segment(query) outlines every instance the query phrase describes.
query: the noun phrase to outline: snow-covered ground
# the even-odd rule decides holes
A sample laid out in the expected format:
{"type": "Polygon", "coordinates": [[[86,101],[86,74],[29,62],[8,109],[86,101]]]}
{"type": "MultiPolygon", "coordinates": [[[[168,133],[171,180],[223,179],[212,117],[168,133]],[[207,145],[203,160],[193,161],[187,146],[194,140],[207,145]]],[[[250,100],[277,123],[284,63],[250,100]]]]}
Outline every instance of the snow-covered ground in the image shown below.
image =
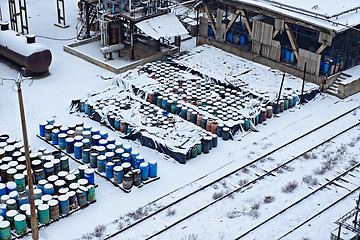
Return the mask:
{"type": "MultiPolygon", "coordinates": [[[[41,239],[55,240],[60,239],[80,239],[84,234],[93,232],[95,226],[101,224],[106,225],[106,233],[111,234],[117,230],[117,225],[110,223],[150,202],[203,176],[207,176],[175,193],[180,195],[193,190],[235,169],[327,121],[343,112],[360,105],[360,95],[358,94],[343,100],[322,93],[309,103],[280,114],[280,117],[267,120],[267,124],[258,126],[259,132],[252,132],[238,137],[236,141],[219,141],[219,146],[207,154],[203,154],[183,165],[153,150],[130,141],[129,144],[138,150],[147,160],[154,159],[158,162],[160,180],[126,194],[104,179],[96,177],[96,181],[99,186],[96,190],[97,202],[89,207],[47,227],[40,230],[41,239]]],[[[353,163],[359,151],[359,128],[336,139],[326,148],[314,149],[314,155],[318,158],[302,159],[290,166],[293,171],[286,171],[274,180],[256,185],[243,197],[241,193],[205,211],[158,237],[158,239],[183,239],[194,233],[200,239],[231,239],[245,231],[246,227],[274,212],[283,202],[296,200],[309,189],[302,179],[305,173],[317,178],[320,184],[326,176],[330,178],[353,163]],[[316,175],[314,171],[341,147],[341,143],[346,144],[346,152],[325,175],[316,175]],[[275,196],[275,200],[268,205],[260,204],[258,219],[240,212],[250,209],[253,203],[261,202],[265,195],[275,196]],[[292,193],[281,193],[281,187],[293,180],[298,181],[298,188],[292,193]],[[229,226],[240,225],[242,230],[231,228],[231,232],[227,232],[229,226]],[[235,218],[227,217],[235,210],[235,218]]],[[[117,134],[93,121],[68,114],[71,100],[88,97],[91,92],[103,90],[112,83],[99,76],[114,76],[111,73],[63,51],[63,45],[70,43],[74,40],[62,41],[38,37],[37,41],[52,50],[53,60],[49,76],[35,80],[29,87],[30,82],[22,83],[30,146],[37,148],[47,145],[36,137],[39,123],[51,117],[65,125],[81,121],[109,132],[110,136],[120,140],[117,134]]],[[[56,2],[44,0],[27,0],[30,32],[34,35],[65,39],[74,37],[78,11],[76,0],[65,1],[66,19],[71,28],[61,29],[53,25],[56,21],[56,2]]],[[[336,227],[333,222],[355,206],[352,198],[347,198],[346,205],[342,203],[334,207],[322,217],[317,218],[288,236],[288,239],[329,239],[329,233],[336,227]]],[[[0,88],[0,133],[8,133],[13,137],[22,139],[17,94],[13,89],[14,82],[4,81],[0,88]]],[[[208,64],[205,74],[217,74],[223,71],[211,60],[230,56],[218,51],[216,58],[208,57],[201,60],[204,65],[208,64]]],[[[17,78],[18,71],[0,57],[0,77],[17,78]]],[[[279,236],[270,231],[277,225],[265,225],[252,235],[247,236],[243,239],[252,239],[267,234],[266,239],[274,239],[279,236]]],[[[7,1],[0,1],[3,19],[8,20],[7,1]]],[[[338,195],[324,196],[325,194],[312,201],[328,202],[335,199],[338,195]]],[[[268,76],[267,82],[273,82],[278,87],[279,73],[268,76]]],[[[295,213],[284,216],[283,226],[290,227],[287,223],[296,217],[295,213]]],[[[191,49],[192,40],[184,43],[182,48],[191,49]]],[[[309,147],[314,144],[310,140],[302,147],[309,147]]],[[[71,168],[76,168],[78,164],[71,162],[71,168]]],[[[32,239],[29,235],[26,239],[32,239]]]]}

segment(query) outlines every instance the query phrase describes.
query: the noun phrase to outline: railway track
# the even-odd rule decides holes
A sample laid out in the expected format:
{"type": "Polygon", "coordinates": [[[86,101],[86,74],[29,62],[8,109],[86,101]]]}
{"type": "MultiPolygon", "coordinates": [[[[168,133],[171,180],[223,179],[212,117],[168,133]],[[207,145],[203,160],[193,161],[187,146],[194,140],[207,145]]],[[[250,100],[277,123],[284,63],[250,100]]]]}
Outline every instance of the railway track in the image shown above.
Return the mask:
{"type": "Polygon", "coordinates": [[[334,129],[338,129],[337,120],[345,117],[353,120],[345,122],[354,122],[355,117],[351,114],[359,108],[356,107],[336,117],[287,143],[276,148],[235,170],[220,177],[201,187],[196,190],[182,196],[175,200],[171,196],[175,191],[160,198],[150,203],[146,206],[153,210],[141,219],[131,223],[121,229],[106,237],[105,239],[149,239],[153,238],[220,201],[233,194],[243,190],[268,176],[277,176],[273,173],[294,161],[302,155],[327,142],[349,130],[359,125],[358,119],[352,124],[349,123],[344,130],[334,133],[334,129]],[[299,151],[296,155],[291,157],[287,156],[287,160],[280,162],[274,160],[271,164],[276,166],[271,167],[267,166],[268,171],[263,169],[260,175],[258,171],[255,175],[247,184],[239,185],[239,175],[243,170],[252,165],[257,164],[265,159],[275,155],[280,152],[285,152],[290,148],[299,148],[305,142],[319,134],[327,135],[327,138],[315,144],[310,148],[299,151]],[[221,196],[215,199],[213,195],[217,192],[214,188],[215,185],[226,185],[227,192],[221,196]],[[166,221],[168,213],[175,210],[182,213],[176,220],[166,221]],[[144,225],[147,229],[151,229],[149,233],[144,233],[144,225]],[[208,199],[208,201],[199,201],[196,199],[208,199]]]}

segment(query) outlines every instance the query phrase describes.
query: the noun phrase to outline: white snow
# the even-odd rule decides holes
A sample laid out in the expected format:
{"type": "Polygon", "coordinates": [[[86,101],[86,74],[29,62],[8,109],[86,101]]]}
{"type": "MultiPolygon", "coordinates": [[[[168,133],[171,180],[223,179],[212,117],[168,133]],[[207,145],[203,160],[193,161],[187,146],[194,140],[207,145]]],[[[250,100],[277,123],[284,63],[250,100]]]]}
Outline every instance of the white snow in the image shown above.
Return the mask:
{"type": "MultiPolygon", "coordinates": [[[[175,190],[163,203],[174,200],[239,167],[325,122],[330,119],[352,108],[360,105],[360,93],[343,100],[322,93],[309,103],[283,113],[279,117],[267,120],[267,125],[258,126],[259,132],[246,133],[239,141],[219,141],[219,145],[208,154],[203,154],[183,165],[155,151],[131,141],[124,140],[143,155],[146,161],[157,160],[158,164],[160,180],[126,194],[104,179],[96,177],[96,181],[99,186],[96,190],[97,202],[85,209],[40,230],[40,240],[80,239],[83,234],[93,232],[95,226],[102,224],[106,225],[106,234],[110,234],[118,230],[119,225],[115,220],[175,190]]],[[[180,239],[191,234],[197,234],[199,239],[230,239],[240,234],[256,222],[298,199],[309,191],[309,186],[301,180],[305,174],[310,174],[322,183],[358,160],[359,148],[359,128],[336,139],[330,144],[314,151],[317,158],[303,159],[292,164],[293,172],[286,170],[276,178],[270,178],[249,190],[208,209],[197,216],[161,235],[156,239],[180,239]],[[341,147],[342,142],[348,148],[330,170],[320,177],[313,172],[318,168],[341,147]],[[261,201],[265,195],[275,196],[275,200],[268,205],[260,204],[258,220],[247,214],[254,204],[261,201]],[[282,193],[280,188],[293,179],[298,182],[298,188],[291,194],[282,193]],[[239,213],[239,217],[230,219],[227,213],[239,213]]],[[[111,73],[63,51],[63,45],[71,43],[71,41],[57,41],[38,37],[36,41],[51,49],[53,56],[53,61],[50,67],[50,75],[43,78],[34,79],[32,86],[28,80],[22,84],[30,146],[37,148],[44,146],[50,149],[44,142],[36,137],[39,123],[52,117],[65,125],[81,121],[109,132],[110,136],[120,140],[119,135],[91,120],[68,114],[71,101],[76,98],[87,98],[92,92],[105,90],[112,83],[99,76],[114,76],[111,73]]],[[[67,29],[56,28],[53,24],[57,22],[56,13],[56,2],[44,0],[29,0],[27,3],[30,29],[32,34],[66,39],[74,37],[78,13],[77,0],[69,0],[65,2],[67,29]]],[[[288,236],[287,239],[329,239],[330,231],[334,230],[336,226],[333,222],[347,212],[355,207],[354,200],[355,194],[288,236]]],[[[0,133],[5,132],[18,139],[22,139],[17,94],[13,89],[14,82],[4,81],[0,88],[0,133]]],[[[316,202],[328,204],[341,193],[325,192],[322,195],[283,218],[282,232],[295,225],[291,223],[300,214],[311,213],[305,210],[316,202]]],[[[192,62],[201,61],[207,67],[203,69],[204,73],[219,76],[218,65],[210,62],[214,59],[230,58],[227,53],[214,50],[214,54],[192,62]]],[[[16,78],[18,73],[15,67],[4,59],[0,57],[0,77],[16,78]]],[[[273,74],[271,70],[261,66],[252,68],[264,73],[269,84],[277,86],[282,73],[273,74]]],[[[279,236],[271,230],[279,226],[270,224],[259,229],[259,237],[276,240],[279,236]]],[[[311,147],[314,141],[320,141],[324,136],[319,135],[299,146],[299,150],[311,147]]],[[[337,123],[339,130],[350,121],[358,120],[359,110],[353,116],[337,123]]],[[[8,19],[8,6],[6,1],[0,1],[3,18],[8,19]]],[[[248,64],[235,56],[231,58],[234,64],[232,68],[248,64]]],[[[273,163],[265,161],[263,165],[259,164],[250,174],[254,174],[273,163]]],[[[75,162],[71,162],[72,170],[78,166],[75,162]]],[[[253,88],[258,89],[261,77],[253,88]]],[[[186,48],[190,49],[190,41],[186,41],[186,48]]],[[[264,87],[264,91],[270,92],[270,88],[264,87]]],[[[32,236],[26,236],[24,240],[30,240],[32,236]]],[[[245,173],[240,177],[247,179],[245,173]]],[[[283,156],[292,155],[292,151],[283,156]]],[[[358,172],[354,171],[354,175],[359,176],[358,172]]],[[[247,239],[256,238],[249,235],[247,239]]]]}

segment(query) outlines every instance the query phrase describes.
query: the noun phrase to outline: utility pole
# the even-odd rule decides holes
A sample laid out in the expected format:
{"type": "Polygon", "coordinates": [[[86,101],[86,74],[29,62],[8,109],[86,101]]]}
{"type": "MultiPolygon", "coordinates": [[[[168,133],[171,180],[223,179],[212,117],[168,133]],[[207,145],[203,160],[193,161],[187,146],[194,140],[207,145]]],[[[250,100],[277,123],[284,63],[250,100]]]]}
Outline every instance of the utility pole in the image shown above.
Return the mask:
{"type": "Polygon", "coordinates": [[[1,78],[0,79],[5,80],[10,80],[15,81],[17,88],[19,102],[21,119],[23,138],[25,151],[26,165],[27,173],[27,177],[29,189],[30,208],[31,214],[31,222],[32,236],[33,240],[35,240],[39,239],[38,232],[38,225],[36,216],[34,199],[33,184],[31,168],[29,149],[28,139],[27,132],[25,117],[23,101],[21,87],[21,82],[25,80],[29,80],[32,78],[22,78],[21,74],[20,73],[17,80],[13,79],[1,78]]]}

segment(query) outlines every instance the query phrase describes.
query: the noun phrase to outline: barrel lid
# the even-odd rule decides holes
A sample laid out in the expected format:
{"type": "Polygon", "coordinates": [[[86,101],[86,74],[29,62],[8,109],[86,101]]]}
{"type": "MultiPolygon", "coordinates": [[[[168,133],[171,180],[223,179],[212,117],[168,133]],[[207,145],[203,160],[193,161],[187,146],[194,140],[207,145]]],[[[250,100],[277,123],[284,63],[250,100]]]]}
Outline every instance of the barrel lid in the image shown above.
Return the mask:
{"type": "Polygon", "coordinates": [[[2,221],[0,223],[0,228],[3,229],[10,227],[10,222],[6,220],[2,221]]]}
{"type": "Polygon", "coordinates": [[[119,148],[115,150],[115,153],[120,154],[124,153],[124,149],[120,148],[119,148]]]}
{"type": "Polygon", "coordinates": [[[130,154],[128,153],[123,153],[122,156],[126,158],[130,157],[130,154]]]}
{"type": "Polygon", "coordinates": [[[62,186],[66,185],[66,182],[65,181],[60,179],[61,180],[57,180],[54,182],[55,186],[62,186]]]}
{"type": "Polygon", "coordinates": [[[15,150],[15,147],[12,145],[8,145],[4,147],[4,150],[10,152],[15,150]]]}
{"type": "Polygon", "coordinates": [[[25,175],[21,173],[18,173],[14,175],[14,179],[19,180],[26,178],[25,177],[25,175]]]}
{"type": "Polygon", "coordinates": [[[55,159],[52,160],[52,162],[55,166],[55,164],[59,164],[60,163],[60,159],[55,158],[55,159]]]}
{"type": "Polygon", "coordinates": [[[8,174],[14,174],[18,171],[14,168],[10,168],[6,171],[7,173],[8,174]]]}
{"type": "Polygon", "coordinates": [[[87,192],[88,191],[87,187],[83,186],[80,186],[78,190],[80,190],[84,192],[87,192]]]}
{"type": "Polygon", "coordinates": [[[83,131],[82,135],[84,136],[92,134],[91,133],[91,131],[86,130],[84,131],[83,131]]]}
{"type": "Polygon", "coordinates": [[[18,211],[16,210],[10,210],[6,212],[6,216],[8,217],[12,217],[11,218],[16,216],[18,213],[18,211]]]}
{"type": "Polygon", "coordinates": [[[44,194],[41,198],[41,201],[45,201],[46,202],[50,201],[53,197],[51,195],[47,194],[45,196],[44,194]]]}
{"type": "Polygon", "coordinates": [[[58,197],[58,200],[61,202],[70,200],[68,199],[70,198],[66,195],[62,195],[58,197]]]}
{"type": "Polygon", "coordinates": [[[0,183],[0,189],[2,189],[6,188],[6,185],[4,183],[0,183]]]}
{"type": "Polygon", "coordinates": [[[104,155],[100,155],[96,158],[99,160],[106,160],[106,156],[104,155]]]}
{"type": "Polygon", "coordinates": [[[9,193],[10,198],[15,199],[17,199],[19,195],[19,193],[17,191],[13,191],[9,193]]]}
{"type": "Polygon", "coordinates": [[[22,214],[19,214],[15,216],[14,219],[14,220],[18,222],[23,221],[27,220],[26,219],[26,216],[22,214]]]}
{"type": "Polygon", "coordinates": [[[82,140],[83,145],[85,143],[89,143],[91,141],[89,139],[85,138],[83,139],[82,140]]]}
{"type": "Polygon", "coordinates": [[[107,157],[112,157],[116,154],[113,152],[106,152],[105,155],[107,157]]]}
{"type": "Polygon", "coordinates": [[[58,180],[60,178],[56,175],[52,175],[47,178],[49,182],[54,182],[58,180]]]}
{"type": "Polygon", "coordinates": [[[68,137],[64,140],[67,142],[74,142],[74,138],[70,137],[68,137]]]}
{"type": "Polygon", "coordinates": [[[9,198],[10,200],[10,196],[8,195],[2,195],[0,198],[2,202],[6,202],[9,198]]]}
{"type": "Polygon", "coordinates": [[[100,135],[104,135],[108,134],[108,132],[103,130],[101,130],[100,133],[100,135]]]}
{"type": "Polygon", "coordinates": [[[147,167],[148,165],[148,163],[144,162],[140,163],[140,166],[143,167],[147,167]]]}
{"type": "Polygon", "coordinates": [[[112,162],[107,162],[106,165],[112,167],[110,166],[114,166],[114,163],[112,162]]]}
{"type": "Polygon", "coordinates": [[[53,184],[49,183],[48,183],[44,185],[44,189],[48,189],[46,190],[51,189],[53,188],[53,184]]]}
{"type": "Polygon", "coordinates": [[[65,133],[60,133],[58,136],[58,138],[66,138],[67,136],[67,134],[65,133]]]}
{"type": "Polygon", "coordinates": [[[6,203],[7,205],[11,205],[16,203],[16,200],[11,198],[7,200],[6,203]]]}
{"type": "Polygon", "coordinates": [[[42,204],[38,206],[38,210],[41,211],[45,211],[49,209],[49,205],[47,204],[42,204]]]}
{"type": "Polygon", "coordinates": [[[52,125],[47,125],[46,124],[45,129],[49,130],[54,128],[54,126],[52,125]]]}
{"type": "Polygon", "coordinates": [[[57,134],[58,132],[59,134],[60,130],[56,128],[57,129],[53,129],[52,132],[53,133],[57,134]]]}
{"type": "Polygon", "coordinates": [[[16,183],[13,181],[9,181],[9,183],[8,181],[6,185],[7,187],[7,188],[11,189],[15,189],[16,187],[16,183]]]}
{"type": "Polygon", "coordinates": [[[99,132],[99,129],[97,128],[93,128],[92,127],[91,132],[99,132]]]}
{"type": "Polygon", "coordinates": [[[131,154],[134,155],[139,155],[139,152],[138,151],[134,149],[134,150],[131,151],[131,154]]]}
{"type": "Polygon", "coordinates": [[[64,178],[67,180],[71,181],[76,179],[76,176],[73,174],[69,174],[64,178]]]}
{"type": "Polygon", "coordinates": [[[94,169],[89,168],[85,170],[84,173],[86,174],[90,174],[94,173],[94,169]]]}
{"type": "Polygon", "coordinates": [[[74,191],[70,191],[65,194],[70,198],[75,196],[76,194],[76,192],[74,191]]]}
{"type": "Polygon", "coordinates": [[[69,186],[70,189],[78,189],[80,186],[80,184],[78,183],[71,183],[69,186]]]}
{"type": "Polygon", "coordinates": [[[126,149],[130,149],[131,147],[131,145],[127,144],[123,145],[123,148],[126,149]]]}
{"type": "Polygon", "coordinates": [[[149,160],[148,163],[152,165],[156,165],[158,163],[154,160],[149,160]]]}
{"type": "Polygon", "coordinates": [[[124,168],[130,168],[131,166],[132,165],[128,162],[125,162],[120,165],[124,168]]]}
{"type": "Polygon", "coordinates": [[[64,161],[69,159],[69,157],[65,155],[66,156],[62,156],[60,159],[60,161],[64,161]]]}
{"type": "Polygon", "coordinates": [[[27,204],[23,204],[20,206],[20,210],[24,212],[25,212],[30,209],[30,204],[26,203],[27,204]]]}
{"type": "Polygon", "coordinates": [[[141,173],[141,170],[139,169],[134,169],[131,171],[135,174],[141,173]]]}
{"type": "Polygon", "coordinates": [[[136,155],[136,159],[142,159],[143,161],[144,157],[142,155],[138,155],[137,157],[136,155]]]}
{"type": "Polygon", "coordinates": [[[108,140],[104,139],[100,139],[99,142],[99,144],[107,144],[108,142],[108,140]]]}
{"type": "Polygon", "coordinates": [[[95,185],[91,184],[90,184],[86,187],[89,189],[95,188],[95,185]]]}
{"type": "Polygon", "coordinates": [[[4,171],[6,171],[11,167],[9,165],[5,164],[4,164],[0,166],[0,169],[4,171]]]}
{"type": "Polygon", "coordinates": [[[97,134],[95,135],[93,135],[92,138],[96,140],[101,139],[101,136],[97,134]]]}
{"type": "Polygon", "coordinates": [[[37,194],[41,194],[42,192],[42,190],[38,188],[36,188],[33,190],[35,195],[37,194]]]}
{"type": "Polygon", "coordinates": [[[77,183],[81,186],[84,186],[88,184],[88,180],[86,179],[79,179],[77,183]]]}
{"type": "MultiPolygon", "coordinates": [[[[39,205],[43,204],[43,200],[39,199],[35,199],[34,203],[35,201],[35,206],[39,206],[39,205]]],[[[44,196],[46,196],[45,194],[44,196]]],[[[43,196],[42,197],[43,199],[43,196]]]]}
{"type": "Polygon", "coordinates": [[[36,166],[41,165],[41,160],[37,159],[36,159],[32,161],[31,164],[36,166]]]}
{"type": "Polygon", "coordinates": [[[58,205],[58,200],[53,199],[49,201],[48,200],[48,205],[51,207],[58,205]]]}
{"type": "Polygon", "coordinates": [[[40,179],[42,180],[39,180],[38,184],[40,185],[44,185],[48,183],[49,182],[45,179],[40,179]]]}
{"type": "Polygon", "coordinates": [[[81,171],[84,171],[89,168],[88,166],[84,164],[85,165],[81,165],[77,168],[81,171]]]}

